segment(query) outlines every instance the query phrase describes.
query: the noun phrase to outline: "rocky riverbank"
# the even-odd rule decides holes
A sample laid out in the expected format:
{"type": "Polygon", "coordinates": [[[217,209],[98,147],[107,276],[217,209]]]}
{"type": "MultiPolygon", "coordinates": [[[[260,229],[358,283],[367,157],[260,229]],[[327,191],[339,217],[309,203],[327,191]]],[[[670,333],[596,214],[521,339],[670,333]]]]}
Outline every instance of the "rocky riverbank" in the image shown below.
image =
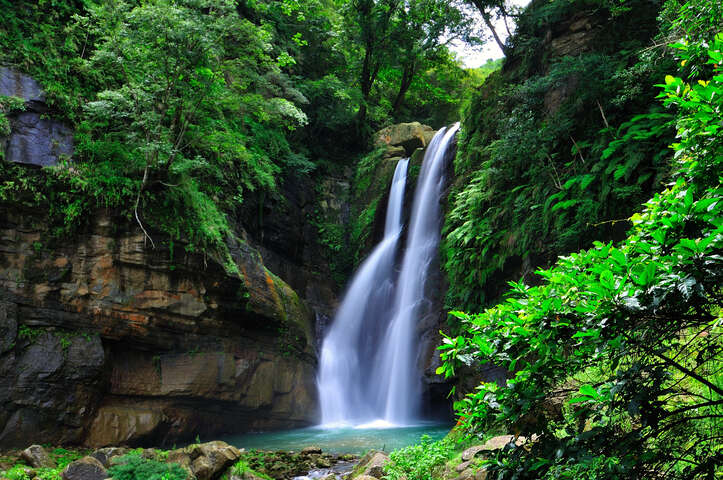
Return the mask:
{"type": "Polygon", "coordinates": [[[322,451],[318,446],[308,446],[296,451],[273,451],[238,448],[222,441],[198,442],[183,447],[166,450],[147,448],[108,447],[93,450],[56,448],[33,445],[23,450],[0,452],[0,480],[104,480],[108,478],[119,480],[371,480],[430,477],[445,480],[485,480],[488,475],[489,462],[502,450],[521,448],[527,449],[540,439],[535,436],[530,439],[508,435],[489,437],[484,441],[459,438],[454,429],[446,438],[432,443],[422,438],[422,444],[403,448],[390,455],[384,451],[370,450],[362,457],[352,454],[334,454],[322,451]]]}
{"type": "Polygon", "coordinates": [[[349,473],[359,460],[356,455],[323,453],[319,447],[306,447],[299,451],[268,451],[239,449],[219,440],[205,443],[196,443],[180,448],[168,450],[118,447],[111,447],[92,450],[88,449],[47,448],[40,445],[33,445],[23,450],[10,451],[0,454],[0,480],[102,480],[108,478],[142,480],[162,479],[167,480],[215,480],[221,478],[229,480],[279,480],[310,476],[315,477],[336,478],[349,473]]]}

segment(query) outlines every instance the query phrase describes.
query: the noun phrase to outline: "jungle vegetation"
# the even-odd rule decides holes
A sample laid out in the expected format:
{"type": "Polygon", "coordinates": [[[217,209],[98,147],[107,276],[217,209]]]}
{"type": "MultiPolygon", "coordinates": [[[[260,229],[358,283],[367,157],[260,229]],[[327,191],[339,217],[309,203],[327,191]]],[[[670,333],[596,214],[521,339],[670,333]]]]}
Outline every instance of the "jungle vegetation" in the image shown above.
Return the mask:
{"type": "MultiPolygon", "coordinates": [[[[472,181],[460,186],[447,222],[446,255],[452,286],[449,302],[480,313],[451,312],[451,330],[440,349],[444,364],[437,371],[450,376],[491,363],[508,371],[505,382],[482,381],[472,392],[457,392],[458,433],[468,440],[503,431],[527,438],[524,446],[509,445],[481,463],[491,479],[619,478],[716,479],[723,475],[723,317],[721,306],[722,246],[723,102],[723,9],[720,2],[704,0],[668,0],[654,14],[657,33],[647,43],[618,34],[628,50],[601,48],[602,53],[557,59],[543,72],[528,43],[545,23],[544,15],[560,15],[569,2],[535,2],[521,22],[502,72],[485,83],[495,92],[481,92],[466,106],[465,134],[456,162],[472,181]],[[587,87],[576,91],[555,112],[544,109],[544,92],[570,80],[571,73],[587,87]],[[620,205],[647,196],[633,215],[625,215],[620,205]],[[522,280],[509,278],[514,272],[526,274],[522,280]],[[534,272],[520,268],[523,258],[534,272]],[[506,287],[487,284],[509,280],[506,287]]],[[[639,7],[632,1],[607,5],[613,25],[639,7]]]]}
{"type": "MultiPolygon", "coordinates": [[[[0,162],[0,203],[42,206],[58,236],[83,226],[95,208],[107,208],[138,223],[150,242],[182,240],[187,250],[208,252],[223,259],[226,238],[233,233],[229,223],[243,206],[244,198],[274,193],[283,177],[312,175],[346,166],[368,148],[371,132],[391,123],[409,118],[439,126],[455,119],[463,90],[472,77],[452,55],[446,43],[458,38],[475,43],[475,27],[460,3],[437,0],[401,1],[214,0],[26,1],[0,1],[4,19],[0,25],[0,62],[35,76],[46,91],[52,114],[67,120],[76,132],[76,147],[71,168],[58,167],[37,172],[0,162]]],[[[3,118],[14,110],[9,101],[2,103],[3,118]]]]}
{"type": "MultiPolygon", "coordinates": [[[[483,462],[489,478],[508,479],[668,479],[720,479],[723,462],[722,166],[723,160],[723,4],[718,0],[535,0],[522,12],[499,0],[451,1],[433,0],[125,0],[0,0],[0,62],[35,76],[46,90],[52,114],[67,121],[76,131],[75,157],[59,167],[35,169],[0,161],[0,207],[40,210],[56,237],[82,230],[97,209],[107,209],[143,229],[150,245],[173,241],[223,260],[228,254],[227,242],[246,203],[278,191],[285,176],[320,178],[369,157],[371,132],[395,122],[416,120],[436,127],[463,119],[443,233],[443,267],[449,279],[447,306],[452,312],[441,352],[440,375],[474,375],[490,362],[508,372],[505,383],[481,381],[472,392],[456,391],[457,435],[470,443],[494,432],[519,434],[530,440],[522,447],[509,446],[483,462]],[[507,58],[474,72],[464,68],[448,48],[452,38],[478,44],[489,37],[502,48],[507,58]],[[575,24],[583,41],[572,48],[549,39],[575,24]],[[501,16],[516,30],[505,42],[490,26],[501,16]]],[[[427,441],[393,456],[389,478],[423,479],[455,453],[449,439],[437,445],[427,441]]],[[[8,133],[7,116],[24,107],[17,99],[1,98],[0,136],[8,133]]],[[[328,248],[337,253],[345,236],[338,234],[328,248]]]]}

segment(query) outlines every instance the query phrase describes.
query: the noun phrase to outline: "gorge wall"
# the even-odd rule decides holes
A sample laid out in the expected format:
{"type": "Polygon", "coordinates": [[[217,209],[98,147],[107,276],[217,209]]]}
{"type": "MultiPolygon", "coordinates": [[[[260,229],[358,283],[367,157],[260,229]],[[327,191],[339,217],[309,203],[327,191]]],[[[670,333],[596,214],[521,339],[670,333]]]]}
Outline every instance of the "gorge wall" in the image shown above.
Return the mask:
{"type": "Polygon", "coordinates": [[[83,443],[89,445],[165,443],[190,437],[251,428],[277,428],[307,424],[314,418],[315,398],[314,375],[316,362],[312,311],[285,282],[265,268],[258,252],[243,242],[231,249],[239,274],[230,274],[212,260],[196,254],[177,254],[149,248],[136,228],[100,212],[88,230],[66,245],[45,246],[43,226],[34,224],[28,214],[0,213],[0,329],[4,332],[0,360],[0,404],[0,446],[18,446],[42,438],[51,443],[83,443]]]}

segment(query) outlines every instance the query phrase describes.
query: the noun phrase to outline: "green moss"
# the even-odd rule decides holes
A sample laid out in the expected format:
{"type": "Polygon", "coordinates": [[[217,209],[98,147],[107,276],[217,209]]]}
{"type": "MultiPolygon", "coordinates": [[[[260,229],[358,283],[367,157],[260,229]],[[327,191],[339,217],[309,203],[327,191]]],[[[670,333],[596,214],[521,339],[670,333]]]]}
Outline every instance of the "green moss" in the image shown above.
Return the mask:
{"type": "Polygon", "coordinates": [[[375,172],[380,162],[384,158],[386,151],[386,146],[378,147],[362,157],[357,163],[354,178],[354,188],[358,195],[359,194],[365,192],[371,187],[375,172]]]}

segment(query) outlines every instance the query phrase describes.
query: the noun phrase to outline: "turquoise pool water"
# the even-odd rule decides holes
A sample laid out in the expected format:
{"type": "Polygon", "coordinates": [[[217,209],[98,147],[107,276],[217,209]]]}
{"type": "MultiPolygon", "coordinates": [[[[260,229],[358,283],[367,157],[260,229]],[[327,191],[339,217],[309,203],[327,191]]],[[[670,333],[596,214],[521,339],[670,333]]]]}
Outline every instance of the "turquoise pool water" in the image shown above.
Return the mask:
{"type": "Polygon", "coordinates": [[[400,427],[389,426],[385,427],[368,428],[364,426],[331,428],[313,427],[284,431],[253,433],[229,436],[222,439],[238,448],[253,449],[298,451],[307,446],[319,446],[326,453],[345,453],[362,454],[370,449],[389,451],[406,446],[417,443],[422,435],[429,435],[434,441],[442,438],[450,431],[452,424],[424,423],[412,426],[400,427]]]}

